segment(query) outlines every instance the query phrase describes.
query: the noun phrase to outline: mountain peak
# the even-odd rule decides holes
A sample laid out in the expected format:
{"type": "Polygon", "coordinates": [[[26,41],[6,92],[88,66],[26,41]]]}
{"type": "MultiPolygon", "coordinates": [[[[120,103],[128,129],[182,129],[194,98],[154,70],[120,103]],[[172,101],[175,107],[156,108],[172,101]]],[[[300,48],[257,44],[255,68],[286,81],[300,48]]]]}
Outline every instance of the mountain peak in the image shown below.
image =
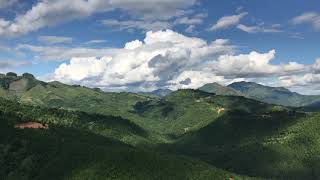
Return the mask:
{"type": "Polygon", "coordinates": [[[315,101],[320,99],[320,97],[315,97],[311,98],[310,96],[306,96],[293,92],[290,91],[290,90],[283,87],[274,87],[266,86],[252,82],[248,82],[243,81],[239,82],[236,82],[229,85],[227,87],[232,88],[238,91],[239,91],[247,97],[260,101],[275,104],[287,106],[295,106],[293,107],[303,106],[311,103],[315,101]]]}
{"type": "Polygon", "coordinates": [[[294,93],[292,92],[288,89],[283,87],[274,87],[268,86],[253,82],[241,81],[239,82],[235,82],[227,86],[235,89],[242,88],[260,88],[271,89],[275,91],[280,91],[294,93]]]}
{"type": "Polygon", "coordinates": [[[35,78],[32,74],[28,73],[25,73],[20,76],[13,72],[8,72],[5,76],[4,74],[0,75],[0,88],[2,88],[6,90],[17,91],[21,92],[22,91],[26,91],[34,87],[39,84],[44,84],[46,83],[36,80],[35,78]]]}
{"type": "Polygon", "coordinates": [[[199,88],[199,90],[210,93],[213,93],[217,95],[236,96],[241,96],[243,95],[239,92],[231,88],[227,87],[224,86],[218,83],[214,82],[212,83],[210,83],[206,84],[199,88]]]}
{"type": "Polygon", "coordinates": [[[23,76],[21,77],[31,79],[35,79],[34,75],[29,73],[25,73],[21,75],[23,76]]]}

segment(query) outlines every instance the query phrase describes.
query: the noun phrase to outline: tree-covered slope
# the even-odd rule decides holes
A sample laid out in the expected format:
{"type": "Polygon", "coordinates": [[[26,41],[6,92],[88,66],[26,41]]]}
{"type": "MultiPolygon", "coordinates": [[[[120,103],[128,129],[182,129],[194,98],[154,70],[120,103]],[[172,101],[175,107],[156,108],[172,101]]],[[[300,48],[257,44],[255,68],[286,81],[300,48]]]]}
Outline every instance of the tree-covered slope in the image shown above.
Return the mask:
{"type": "Polygon", "coordinates": [[[199,158],[220,168],[240,174],[267,179],[317,179],[320,175],[320,163],[319,165],[320,143],[319,139],[320,135],[318,130],[320,127],[320,113],[307,114],[282,110],[266,113],[249,113],[241,111],[229,111],[207,126],[180,138],[175,144],[167,145],[167,150],[173,152],[199,158]]]}
{"type": "Polygon", "coordinates": [[[145,133],[137,127],[127,123],[123,123],[121,119],[117,119],[113,123],[111,119],[96,120],[101,119],[84,113],[71,112],[60,110],[40,108],[22,105],[21,104],[0,99],[0,179],[87,179],[188,179],[226,179],[230,177],[242,179],[243,177],[218,169],[213,166],[206,163],[183,156],[177,155],[171,155],[147,149],[132,146],[119,141],[120,137],[115,133],[103,133],[107,126],[113,130],[118,132],[122,135],[129,134],[143,135],[145,133]],[[35,118],[40,122],[49,123],[49,129],[26,129],[22,130],[13,128],[14,124],[28,121],[35,118]],[[103,121],[96,127],[92,127],[92,122],[103,121]]]}
{"type": "Polygon", "coordinates": [[[160,97],[164,97],[170,94],[171,92],[172,94],[172,90],[168,89],[159,89],[149,92],[141,92],[137,94],[156,96],[160,97]]]}
{"type": "MultiPolygon", "coordinates": [[[[36,167],[43,167],[54,168],[52,172],[63,175],[61,177],[51,176],[60,179],[75,179],[81,176],[94,178],[98,179],[112,174],[121,179],[148,179],[152,174],[153,179],[226,179],[235,174],[265,179],[315,179],[320,176],[318,158],[320,153],[319,128],[320,117],[319,113],[304,113],[304,109],[279,106],[240,96],[224,96],[197,90],[188,89],[175,91],[164,97],[148,96],[130,93],[106,93],[99,90],[78,86],[71,86],[56,82],[49,83],[38,83],[26,90],[20,91],[3,89],[2,97],[17,100],[21,103],[0,99],[0,113],[4,123],[1,137],[2,147],[12,148],[17,144],[29,143],[26,156],[19,158],[17,163],[10,165],[11,169],[5,171],[5,177],[26,172],[20,169],[23,160],[30,155],[37,157],[37,148],[43,150],[40,157],[35,160],[36,167]],[[22,121],[35,121],[50,124],[49,130],[17,130],[12,128],[13,124],[22,121]],[[44,138],[40,141],[28,141],[38,137],[44,138]],[[65,158],[69,162],[64,167],[62,163],[65,158]],[[54,159],[50,159],[52,154],[56,155],[54,159]],[[19,170],[12,172],[12,167],[19,170]],[[78,148],[79,152],[73,153],[78,148]],[[11,141],[12,137],[17,140],[11,141]],[[114,162],[119,160],[119,164],[114,162]]],[[[0,157],[6,164],[25,147],[21,145],[3,153],[8,155],[0,157]]],[[[27,176],[43,178],[42,174],[26,171],[27,176]]],[[[276,92],[289,92],[281,88],[275,88],[276,92]]]]}
{"type": "Polygon", "coordinates": [[[249,98],[256,99],[256,100],[268,103],[281,105],[286,106],[299,107],[308,105],[320,100],[320,96],[311,96],[303,95],[293,92],[292,92],[287,89],[280,87],[271,87],[265,86],[251,82],[237,82],[229,85],[228,87],[236,90],[240,92],[249,98]]]}
{"type": "Polygon", "coordinates": [[[146,126],[165,134],[171,135],[174,137],[183,135],[190,132],[195,131],[215,121],[227,111],[238,109],[249,113],[254,112],[262,112],[274,109],[286,109],[279,106],[275,106],[238,96],[219,96],[198,90],[186,89],[176,91],[167,96],[163,99],[150,100],[138,102],[134,107],[134,113],[139,115],[140,118],[145,119],[144,123],[146,126]]]}
{"type": "Polygon", "coordinates": [[[206,84],[199,88],[199,90],[210,93],[213,93],[217,95],[232,96],[242,96],[244,95],[240,92],[234,89],[227,87],[224,86],[217,83],[208,83],[210,84],[206,84]]]}

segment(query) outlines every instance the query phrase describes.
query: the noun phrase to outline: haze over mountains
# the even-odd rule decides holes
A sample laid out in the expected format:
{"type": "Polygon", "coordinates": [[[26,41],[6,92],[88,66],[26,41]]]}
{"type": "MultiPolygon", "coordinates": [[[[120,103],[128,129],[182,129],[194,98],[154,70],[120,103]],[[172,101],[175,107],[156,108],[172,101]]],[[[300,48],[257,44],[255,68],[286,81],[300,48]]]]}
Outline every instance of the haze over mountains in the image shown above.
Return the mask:
{"type": "Polygon", "coordinates": [[[311,105],[320,101],[320,96],[312,95],[302,95],[291,91],[285,88],[281,87],[271,87],[265,86],[252,82],[246,82],[236,82],[229,85],[225,87],[216,83],[207,84],[199,88],[201,90],[206,92],[215,93],[219,95],[224,95],[243,96],[267,103],[276,104],[286,106],[298,107],[311,105]]]}
{"type": "MultiPolygon", "coordinates": [[[[207,84],[199,88],[199,90],[206,92],[224,96],[242,96],[260,101],[262,102],[286,106],[297,107],[315,105],[320,102],[320,96],[312,95],[302,95],[291,91],[285,88],[281,87],[270,87],[251,82],[246,82],[236,82],[231,84],[227,86],[223,86],[217,83],[213,83],[207,84]]],[[[41,81],[36,80],[32,74],[25,73],[21,76],[18,76],[14,73],[9,73],[6,75],[0,75],[0,85],[2,93],[12,94],[12,92],[22,93],[21,95],[24,93],[28,94],[34,91],[43,91],[43,87],[59,86],[63,85],[61,83],[57,82],[46,83],[41,81]]],[[[168,95],[174,91],[167,89],[160,89],[150,92],[144,92],[138,94],[153,95],[163,97],[168,95]]],[[[100,91],[97,88],[96,91],[100,91]]]]}

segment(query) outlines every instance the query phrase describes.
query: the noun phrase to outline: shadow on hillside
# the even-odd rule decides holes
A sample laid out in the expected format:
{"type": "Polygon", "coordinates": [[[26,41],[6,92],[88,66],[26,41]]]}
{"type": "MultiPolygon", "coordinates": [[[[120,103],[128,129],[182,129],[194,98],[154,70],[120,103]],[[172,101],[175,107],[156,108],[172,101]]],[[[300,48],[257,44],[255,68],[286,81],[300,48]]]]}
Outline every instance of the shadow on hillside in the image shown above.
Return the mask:
{"type": "MultiPolygon", "coordinates": [[[[191,168],[197,167],[193,163],[183,158],[174,156],[166,155],[148,150],[141,150],[112,139],[97,135],[93,133],[73,128],[67,128],[59,126],[52,126],[49,130],[45,131],[28,129],[26,130],[18,130],[11,128],[6,128],[6,131],[0,131],[0,165],[4,165],[0,169],[0,178],[7,179],[68,179],[169,179],[187,179],[191,172],[195,174],[199,172],[191,168]]],[[[205,171],[200,166],[199,171],[205,171]]]]}
{"type": "Polygon", "coordinates": [[[8,123],[12,126],[17,123],[26,122],[39,122],[58,125],[66,127],[72,127],[97,133],[111,132],[119,136],[126,135],[135,135],[143,137],[147,137],[148,133],[141,127],[133,122],[120,116],[106,115],[94,113],[89,113],[80,111],[60,109],[56,108],[47,108],[36,106],[26,105],[18,103],[18,102],[0,99],[0,112],[5,116],[8,123]]]}
{"type": "Polygon", "coordinates": [[[297,177],[294,172],[298,172],[300,171],[299,167],[292,169],[291,174],[285,171],[277,170],[276,167],[280,161],[290,157],[285,157],[286,155],[277,150],[279,148],[283,148],[280,143],[273,145],[267,146],[263,143],[273,143],[267,139],[273,135],[280,134],[282,130],[297,122],[298,119],[306,115],[302,113],[297,113],[289,115],[287,111],[275,112],[267,115],[258,113],[252,114],[242,110],[238,110],[236,111],[229,111],[210,124],[196,131],[179,138],[174,144],[163,144],[157,147],[158,149],[172,153],[176,153],[185,155],[200,159],[217,167],[239,174],[266,178],[275,177],[297,177]]]}
{"type": "Polygon", "coordinates": [[[4,128],[0,133],[0,164],[2,168],[0,168],[0,177],[6,177],[3,179],[62,179],[70,174],[73,170],[81,167],[83,163],[89,162],[93,160],[90,154],[97,153],[96,149],[101,146],[106,147],[122,147],[129,148],[131,147],[118,141],[88,132],[72,128],[68,128],[52,125],[49,130],[33,130],[35,129],[18,130],[11,127],[4,128]]]}

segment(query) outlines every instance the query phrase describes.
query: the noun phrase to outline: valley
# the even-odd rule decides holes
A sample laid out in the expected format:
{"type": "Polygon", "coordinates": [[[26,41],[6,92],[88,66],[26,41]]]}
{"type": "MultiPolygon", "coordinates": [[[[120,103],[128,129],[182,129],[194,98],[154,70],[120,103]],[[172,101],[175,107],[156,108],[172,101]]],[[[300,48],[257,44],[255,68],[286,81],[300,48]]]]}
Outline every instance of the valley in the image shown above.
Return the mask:
{"type": "Polygon", "coordinates": [[[320,113],[308,111],[294,107],[270,104],[233,93],[223,94],[199,90],[185,89],[174,91],[165,96],[148,95],[124,92],[118,93],[107,92],[80,86],[72,86],[56,82],[47,83],[37,80],[30,73],[19,76],[12,74],[1,76],[0,101],[0,155],[0,178],[5,179],[149,179],[294,179],[313,179],[320,176],[320,165],[317,158],[320,151],[320,134],[318,130],[320,126],[320,113]],[[28,122],[39,123],[50,128],[28,129],[17,129],[15,125],[28,122]]]}

